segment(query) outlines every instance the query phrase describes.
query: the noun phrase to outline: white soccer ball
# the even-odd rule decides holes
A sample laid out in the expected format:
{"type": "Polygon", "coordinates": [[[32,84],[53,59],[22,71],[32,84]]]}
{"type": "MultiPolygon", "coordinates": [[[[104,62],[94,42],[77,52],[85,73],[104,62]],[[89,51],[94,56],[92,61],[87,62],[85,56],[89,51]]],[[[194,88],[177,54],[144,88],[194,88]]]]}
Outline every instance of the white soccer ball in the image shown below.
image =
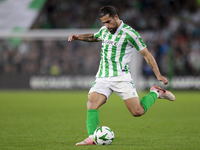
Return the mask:
{"type": "Polygon", "coordinates": [[[109,145],[113,142],[114,138],[114,133],[109,127],[105,126],[100,126],[102,127],[99,127],[95,130],[94,135],[94,139],[97,145],[109,145]]]}

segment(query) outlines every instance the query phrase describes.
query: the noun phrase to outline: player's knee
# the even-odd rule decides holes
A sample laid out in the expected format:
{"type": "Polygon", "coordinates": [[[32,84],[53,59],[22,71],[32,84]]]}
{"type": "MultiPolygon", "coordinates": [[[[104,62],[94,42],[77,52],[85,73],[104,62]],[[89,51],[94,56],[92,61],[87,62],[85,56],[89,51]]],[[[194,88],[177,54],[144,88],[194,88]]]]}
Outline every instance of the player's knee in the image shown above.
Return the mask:
{"type": "Polygon", "coordinates": [[[145,112],[145,111],[141,109],[137,109],[139,110],[134,110],[136,111],[132,112],[132,114],[134,117],[138,117],[142,116],[145,112]]]}
{"type": "Polygon", "coordinates": [[[87,103],[87,107],[88,111],[90,109],[98,109],[97,105],[95,104],[96,103],[90,100],[88,100],[87,103]]]}
{"type": "Polygon", "coordinates": [[[106,102],[106,96],[103,95],[98,93],[91,93],[90,95],[89,93],[87,105],[87,109],[97,109],[106,102]]]}
{"type": "Polygon", "coordinates": [[[87,103],[87,107],[88,111],[90,109],[97,109],[101,106],[100,105],[97,101],[95,101],[89,99],[87,103]]]}

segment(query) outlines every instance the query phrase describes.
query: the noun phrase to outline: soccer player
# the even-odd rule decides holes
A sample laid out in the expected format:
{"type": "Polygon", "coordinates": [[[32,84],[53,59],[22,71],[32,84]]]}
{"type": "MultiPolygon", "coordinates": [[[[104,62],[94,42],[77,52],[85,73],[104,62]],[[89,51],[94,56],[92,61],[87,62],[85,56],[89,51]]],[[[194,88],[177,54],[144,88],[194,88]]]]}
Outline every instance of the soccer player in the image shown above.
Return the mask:
{"type": "Polygon", "coordinates": [[[89,42],[95,42],[102,41],[101,55],[101,59],[98,71],[96,75],[96,79],[88,94],[87,111],[87,119],[86,123],[89,137],[85,139],[85,140],[75,145],[95,145],[93,134],[99,124],[99,119],[98,108],[105,103],[112,93],[113,92],[117,93],[124,101],[131,114],[136,117],[143,115],[150,107],[156,100],[157,98],[166,99],[173,101],[175,100],[175,96],[170,92],[166,90],[156,86],[152,86],[149,93],[140,100],[137,93],[133,83],[128,65],[131,59],[132,51],[135,50],[139,52],[144,58],[148,64],[154,72],[158,80],[163,82],[164,84],[168,84],[168,79],[161,75],[159,69],[155,60],[151,54],[148,50],[145,44],[142,40],[139,34],[131,27],[124,23],[119,18],[118,10],[113,6],[108,5],[101,8],[99,12],[100,19],[104,25],[97,33],[93,34],[87,34],[77,35],[71,34],[68,39],[68,41],[73,41],[77,40],[89,42]]]}

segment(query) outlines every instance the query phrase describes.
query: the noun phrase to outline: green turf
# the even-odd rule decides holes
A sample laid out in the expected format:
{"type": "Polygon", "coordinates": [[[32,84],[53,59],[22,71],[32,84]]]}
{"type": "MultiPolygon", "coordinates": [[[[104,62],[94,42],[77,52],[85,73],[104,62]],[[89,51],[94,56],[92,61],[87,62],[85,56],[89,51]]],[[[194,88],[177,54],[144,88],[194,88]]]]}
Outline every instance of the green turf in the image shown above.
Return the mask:
{"type": "MultiPolygon", "coordinates": [[[[104,146],[75,146],[75,143],[81,141],[87,137],[86,124],[86,113],[87,91],[67,91],[69,92],[61,91],[0,91],[0,150],[80,150],[107,150],[160,150],[195,150],[200,149],[200,92],[184,91],[174,92],[176,96],[176,101],[172,102],[165,100],[157,100],[155,104],[151,107],[145,115],[141,117],[132,117],[121,98],[114,94],[112,95],[107,103],[99,109],[100,119],[100,126],[105,125],[111,127],[115,134],[115,138],[112,145],[104,146]]],[[[139,93],[140,97],[144,96],[148,92],[139,93]]]]}

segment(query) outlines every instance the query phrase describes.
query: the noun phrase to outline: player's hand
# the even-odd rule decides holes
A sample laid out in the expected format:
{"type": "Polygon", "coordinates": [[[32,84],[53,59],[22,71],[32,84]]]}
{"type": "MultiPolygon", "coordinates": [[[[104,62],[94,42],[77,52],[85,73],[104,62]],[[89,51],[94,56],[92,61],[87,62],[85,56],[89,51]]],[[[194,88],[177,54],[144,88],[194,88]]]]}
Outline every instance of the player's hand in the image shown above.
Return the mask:
{"type": "Polygon", "coordinates": [[[78,35],[71,34],[68,39],[68,41],[74,41],[78,39],[78,35]]]}
{"type": "Polygon", "coordinates": [[[157,80],[162,81],[163,81],[164,85],[168,84],[168,81],[166,77],[162,76],[158,76],[157,79],[157,80]]]}

